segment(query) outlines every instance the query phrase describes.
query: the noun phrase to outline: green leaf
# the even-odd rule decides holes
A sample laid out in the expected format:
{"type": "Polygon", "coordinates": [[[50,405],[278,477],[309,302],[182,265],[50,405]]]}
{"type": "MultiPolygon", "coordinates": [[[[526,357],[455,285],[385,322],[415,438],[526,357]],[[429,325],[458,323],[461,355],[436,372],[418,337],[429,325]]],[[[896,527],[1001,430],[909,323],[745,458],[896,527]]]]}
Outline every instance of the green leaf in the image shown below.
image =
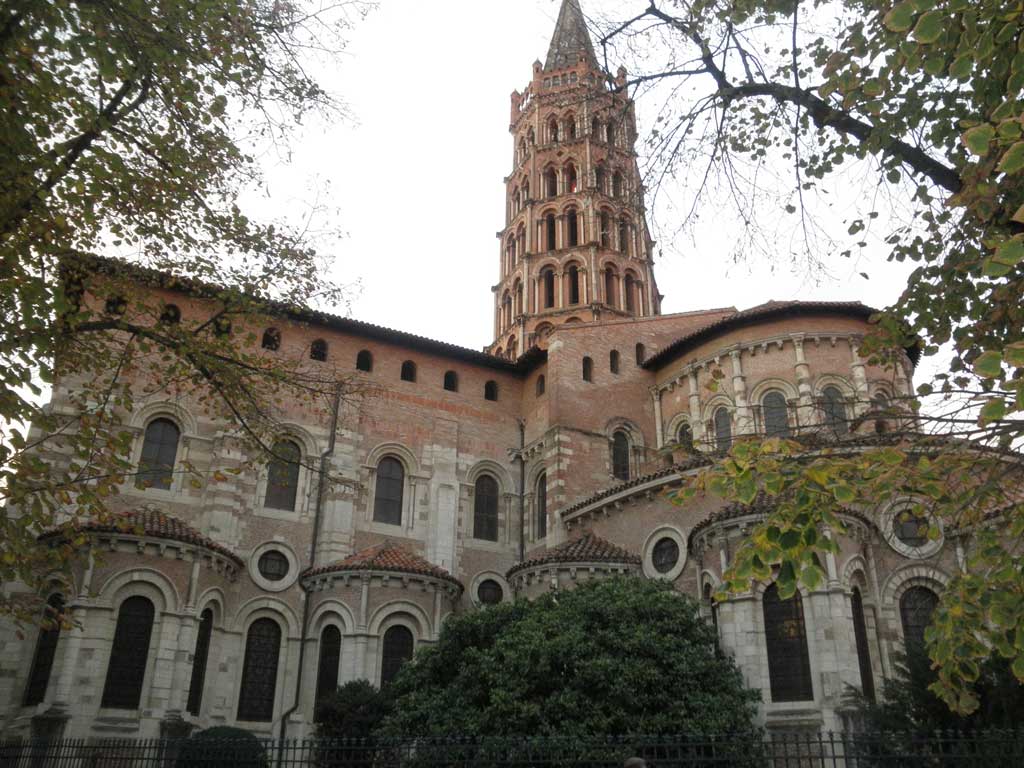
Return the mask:
{"type": "Polygon", "coordinates": [[[1024,367],[1024,341],[1009,344],[1004,350],[1004,357],[1007,364],[1018,367],[1024,367]]]}
{"type": "Polygon", "coordinates": [[[1005,415],[1006,411],[1006,402],[1001,398],[990,398],[982,408],[980,414],[980,420],[983,424],[988,423],[1002,419],[1005,415]]]}
{"type": "Polygon", "coordinates": [[[986,123],[974,127],[961,134],[961,138],[969,151],[978,156],[983,156],[987,154],[990,143],[995,135],[995,127],[990,124],[986,123]]]}
{"type": "Polygon", "coordinates": [[[978,375],[987,378],[996,378],[1000,376],[1002,372],[1002,356],[1000,352],[991,350],[984,353],[977,358],[973,365],[974,372],[978,375]]]}
{"type": "Polygon", "coordinates": [[[997,248],[993,258],[997,261],[1008,266],[1015,266],[1024,260],[1024,240],[1017,238],[1002,242],[997,248]]]}
{"type": "Polygon", "coordinates": [[[930,44],[938,40],[944,29],[944,14],[939,11],[929,11],[921,16],[916,25],[912,34],[915,39],[922,43],[930,44]]]}
{"type": "Polygon", "coordinates": [[[902,2],[893,7],[884,17],[883,22],[888,29],[895,32],[902,32],[910,29],[912,23],[914,18],[916,9],[912,2],[902,2]]]}
{"type": "Polygon", "coordinates": [[[1011,146],[1003,155],[998,166],[998,170],[1007,174],[1013,174],[1018,172],[1024,168],[1024,141],[1018,141],[1011,146]]]}

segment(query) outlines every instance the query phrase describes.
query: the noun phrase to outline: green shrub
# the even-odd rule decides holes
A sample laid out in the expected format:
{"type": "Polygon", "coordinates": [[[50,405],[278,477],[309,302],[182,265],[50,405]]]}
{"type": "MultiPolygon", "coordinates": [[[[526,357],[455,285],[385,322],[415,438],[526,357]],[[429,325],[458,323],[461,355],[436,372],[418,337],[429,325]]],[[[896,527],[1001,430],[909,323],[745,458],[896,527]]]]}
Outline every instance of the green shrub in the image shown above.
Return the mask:
{"type": "Polygon", "coordinates": [[[197,732],[184,742],[176,764],[176,768],[213,768],[217,766],[232,766],[232,768],[268,768],[269,764],[265,748],[260,739],[250,732],[238,728],[219,726],[197,732]]]}

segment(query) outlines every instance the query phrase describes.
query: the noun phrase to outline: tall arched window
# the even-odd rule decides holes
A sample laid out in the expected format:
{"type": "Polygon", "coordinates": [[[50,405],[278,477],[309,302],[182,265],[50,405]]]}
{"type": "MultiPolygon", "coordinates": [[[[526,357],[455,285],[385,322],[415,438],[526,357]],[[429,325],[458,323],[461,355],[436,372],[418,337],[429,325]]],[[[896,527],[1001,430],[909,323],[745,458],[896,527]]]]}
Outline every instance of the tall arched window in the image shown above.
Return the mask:
{"type": "Polygon", "coordinates": [[[553,268],[546,268],[541,275],[542,283],[544,308],[552,308],[555,304],[555,276],[553,268]]]}
{"type": "Polygon", "coordinates": [[[720,451],[727,451],[731,446],[732,439],[731,426],[731,415],[729,411],[726,407],[722,406],[715,411],[713,418],[713,423],[715,438],[716,449],[720,451]]]}
{"type": "MultiPolygon", "coordinates": [[[[457,392],[458,390],[458,377],[455,371],[450,370],[445,372],[443,379],[443,388],[448,391],[457,392]]],[[[508,306],[512,306],[510,302],[508,306]]]]}
{"type": "Polygon", "coordinates": [[[684,422],[679,427],[677,435],[677,441],[680,446],[687,450],[692,451],[694,447],[693,438],[693,432],[690,424],[684,422]]]}
{"type": "Polygon", "coordinates": [[[133,596],[125,600],[120,606],[101,701],[102,708],[139,709],[146,669],[154,616],[154,606],[150,600],[141,596],[133,596]]]}
{"type": "Polygon", "coordinates": [[[44,702],[60,635],[60,617],[64,609],[64,600],[61,594],[53,594],[47,601],[42,617],[47,623],[46,627],[40,628],[23,698],[23,706],[32,706],[44,702]]]}
{"type": "Polygon", "coordinates": [[[544,190],[546,197],[551,198],[556,197],[558,193],[557,184],[557,172],[553,169],[548,169],[544,174],[544,190]]]}
{"type": "Polygon", "coordinates": [[[535,388],[535,393],[537,397],[543,396],[545,393],[545,376],[542,374],[537,377],[535,388]]]}
{"type": "Polygon", "coordinates": [[[574,263],[568,267],[568,283],[569,305],[575,305],[580,303],[580,291],[579,268],[574,263]]]}
{"type": "Polygon", "coordinates": [[[635,312],[636,305],[635,296],[635,279],[631,274],[627,274],[625,278],[624,292],[625,300],[625,307],[627,311],[631,313],[635,312]]]}
{"type": "Polygon", "coordinates": [[[771,694],[772,702],[807,701],[814,698],[802,602],[799,592],[789,599],[781,601],[776,584],[772,584],[765,592],[763,598],[763,611],[771,694]]]}
{"type": "Polygon", "coordinates": [[[556,230],[556,220],[553,212],[546,215],[544,220],[546,249],[549,251],[557,249],[556,230]]]}
{"type": "Polygon", "coordinates": [[[930,623],[932,615],[940,600],[935,592],[924,586],[913,586],[904,592],[899,601],[901,620],[904,636],[904,646],[907,651],[923,651],[925,646],[925,630],[930,623]]]}
{"type": "Polygon", "coordinates": [[[489,475],[481,475],[475,483],[474,502],[474,517],[473,538],[491,541],[498,541],[498,503],[499,491],[497,481],[489,475]]]}
{"type": "Polygon", "coordinates": [[[536,483],[536,504],[535,508],[536,518],[536,539],[538,540],[546,538],[547,532],[547,486],[546,473],[542,472],[539,476],[536,483]]]}
{"type": "Polygon", "coordinates": [[[630,447],[628,437],[625,432],[621,430],[617,430],[613,435],[612,444],[612,473],[615,478],[619,480],[626,481],[630,479],[630,447]]]}
{"type": "Polygon", "coordinates": [[[492,401],[498,401],[498,386],[496,381],[492,380],[488,380],[485,384],[484,389],[484,394],[485,400],[492,401]]]}
{"type": "Polygon", "coordinates": [[[200,713],[211,639],[213,620],[213,611],[207,607],[201,614],[196,640],[189,691],[187,702],[187,711],[194,716],[198,716],[200,713]]]}
{"type": "Polygon", "coordinates": [[[606,212],[601,212],[600,217],[600,243],[602,248],[611,249],[611,216],[606,212]]]}
{"type": "Polygon", "coordinates": [[[854,633],[863,695],[871,701],[875,701],[875,694],[872,669],[863,603],[860,589],[855,586],[852,591],[851,600],[851,605],[854,633]]]}
{"type": "Polygon", "coordinates": [[[623,178],[620,172],[617,171],[613,173],[612,180],[612,196],[619,199],[622,195],[623,189],[623,178]]]}
{"type": "Polygon", "coordinates": [[[402,381],[411,382],[416,382],[416,365],[412,360],[407,360],[402,363],[400,377],[402,381]]]}
{"type": "Polygon", "coordinates": [[[374,521],[394,525],[401,525],[404,487],[404,466],[395,457],[383,457],[377,466],[373,517],[374,521]]]}
{"type": "Polygon", "coordinates": [[[620,370],[620,356],[618,350],[611,350],[609,354],[609,369],[612,374],[618,374],[620,370]]]}
{"type": "Polygon", "coordinates": [[[269,618],[259,618],[250,625],[247,635],[239,697],[237,719],[242,721],[261,722],[270,722],[273,718],[277,676],[280,652],[281,630],[277,622],[269,618]]]}
{"type": "Polygon", "coordinates": [[[588,355],[582,358],[582,377],[584,381],[589,382],[593,381],[593,361],[588,355]]]}
{"type": "Polygon", "coordinates": [[[718,627],[717,606],[713,597],[713,589],[711,583],[705,583],[702,592],[702,599],[706,609],[708,610],[715,631],[717,643],[718,627]]]}
{"type": "Polygon", "coordinates": [[[629,237],[629,223],[627,219],[620,219],[618,226],[618,231],[619,251],[623,254],[630,254],[629,237]]]}
{"type": "Polygon", "coordinates": [[[327,625],[321,633],[319,651],[318,670],[315,695],[315,702],[319,702],[326,697],[330,695],[338,688],[339,670],[342,640],[340,631],[336,625],[327,625]]]}
{"type": "Polygon", "coordinates": [[[280,346],[281,338],[280,332],[275,328],[267,328],[262,335],[261,348],[273,351],[278,350],[280,346]]]}
{"type": "Polygon", "coordinates": [[[272,450],[273,454],[268,464],[267,484],[264,505],[267,508],[291,511],[295,509],[301,454],[299,446],[291,440],[282,440],[275,443],[272,450]]]}
{"type": "Polygon", "coordinates": [[[613,120],[609,120],[606,127],[606,139],[609,144],[614,144],[616,140],[617,130],[616,124],[613,120]]]}
{"type": "Polygon", "coordinates": [[[848,433],[848,426],[844,399],[840,390],[834,386],[827,386],[822,391],[822,407],[825,425],[831,429],[837,434],[842,435],[848,433]]]}
{"type": "Polygon", "coordinates": [[[635,359],[638,366],[642,365],[645,361],[646,355],[645,345],[641,343],[637,343],[635,346],[635,359]]]}
{"type": "Polygon", "coordinates": [[[592,139],[596,141],[603,140],[602,125],[598,118],[592,118],[591,127],[591,131],[592,139]]]}
{"type": "Polygon", "coordinates": [[[321,362],[325,362],[328,357],[328,345],[326,341],[322,339],[316,339],[311,343],[310,350],[310,359],[321,362]]]}
{"type": "Polygon", "coordinates": [[[595,184],[597,191],[603,194],[606,194],[607,175],[603,166],[598,166],[595,171],[595,184]]]}
{"type": "Polygon", "coordinates": [[[372,372],[373,362],[372,353],[368,350],[362,350],[357,354],[356,365],[357,370],[367,372],[372,372]]]}
{"type": "Polygon", "coordinates": [[[140,488],[156,488],[166,490],[171,488],[177,449],[181,433],[177,425],[171,420],[164,418],[157,418],[150,422],[145,431],[139,465],[139,470],[136,480],[136,486],[140,488]]]}
{"type": "Polygon", "coordinates": [[[569,115],[566,119],[566,129],[567,135],[570,140],[577,138],[577,134],[576,119],[574,115],[569,115]]]}
{"type": "Polygon", "coordinates": [[[789,437],[788,410],[786,400],[782,393],[775,391],[770,391],[763,396],[761,402],[765,433],[767,437],[789,437]]]}
{"type": "Polygon", "coordinates": [[[605,271],[605,301],[610,306],[617,306],[617,292],[616,290],[617,276],[612,268],[608,267],[605,271]]]}
{"type": "Polygon", "coordinates": [[[566,173],[566,193],[574,193],[578,191],[578,180],[577,171],[575,165],[569,164],[566,168],[565,175],[566,173]]]}
{"type": "Polygon", "coordinates": [[[557,119],[552,118],[548,125],[548,134],[550,142],[559,142],[559,125],[557,119]]]}
{"type": "Polygon", "coordinates": [[[411,631],[407,627],[400,625],[396,625],[389,628],[384,634],[382,644],[381,687],[391,682],[405,662],[412,658],[414,650],[414,638],[411,631]]]}
{"type": "Polygon", "coordinates": [[[574,247],[579,245],[579,218],[575,209],[569,209],[566,215],[566,222],[568,233],[568,247],[574,247]]]}

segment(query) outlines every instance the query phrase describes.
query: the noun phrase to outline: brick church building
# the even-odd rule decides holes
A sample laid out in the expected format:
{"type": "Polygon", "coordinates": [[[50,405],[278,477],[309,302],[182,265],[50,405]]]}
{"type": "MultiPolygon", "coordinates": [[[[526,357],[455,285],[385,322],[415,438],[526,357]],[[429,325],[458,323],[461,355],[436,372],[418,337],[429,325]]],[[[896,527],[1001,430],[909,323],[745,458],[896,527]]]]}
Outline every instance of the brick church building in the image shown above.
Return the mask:
{"type": "MultiPolygon", "coordinates": [[[[77,565],[72,590],[45,596],[66,606],[78,629],[17,632],[0,628],[0,726],[6,734],[59,733],[69,737],[148,737],[223,724],[273,736],[309,734],[317,695],[351,679],[386,683],[416,648],[434,642],[447,616],[617,573],[662,579],[698,600],[749,684],[761,690],[760,722],[773,729],[841,729],[844,688],[877,690],[904,642],[919,639],[941,589],[955,567],[956,531],[928,541],[892,507],[848,513],[839,555],[826,557],[827,584],[785,602],[764,586],[712,606],[710,599],[738,543],[766,510],[725,504],[710,496],[675,506],[665,494],[710,462],[706,455],[745,435],[808,433],[854,450],[908,426],[893,404],[912,394],[913,360],[907,355],[894,371],[870,366],[858,351],[873,310],[858,303],[772,301],[747,309],[720,307],[663,315],[634,144],[638,133],[622,69],[611,82],[602,74],[577,0],[564,0],[545,62],[534,62],[531,82],[511,98],[509,172],[494,294],[494,341],[482,352],[333,315],[311,313],[257,333],[266,354],[301,355],[362,377],[376,393],[342,409],[336,430],[298,405],[283,404],[281,448],[302,461],[252,468],[219,425],[183,400],[151,397],[130,414],[135,459],[149,467],[147,484],[128,482],[112,504],[138,526],[130,532],[93,525],[89,538],[104,557],[77,565]],[[173,468],[186,461],[197,469],[238,466],[241,471],[195,489],[173,468]],[[322,493],[315,471],[321,456],[345,482],[322,493]]],[[[155,285],[166,304],[201,313],[203,300],[155,285]]],[[[53,407],[66,402],[71,376],[54,386],[53,407]]]]}

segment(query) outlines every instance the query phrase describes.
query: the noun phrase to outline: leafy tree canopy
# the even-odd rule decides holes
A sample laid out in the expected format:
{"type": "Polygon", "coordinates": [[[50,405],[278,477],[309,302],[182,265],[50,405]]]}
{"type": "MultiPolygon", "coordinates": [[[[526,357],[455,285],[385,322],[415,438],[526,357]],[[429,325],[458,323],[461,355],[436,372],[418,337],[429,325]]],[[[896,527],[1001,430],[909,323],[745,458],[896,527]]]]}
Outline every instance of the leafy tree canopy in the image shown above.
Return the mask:
{"type": "Polygon", "coordinates": [[[534,601],[498,605],[447,619],[436,645],[422,649],[392,682],[396,711],[385,721],[381,734],[395,736],[580,736],[690,732],[718,733],[747,731],[751,724],[758,693],[746,688],[734,663],[716,652],[714,632],[700,615],[697,603],[661,582],[626,577],[586,583],[574,589],[547,594],[534,601]]]}
{"type": "Polygon", "coordinates": [[[325,696],[316,703],[317,737],[329,739],[364,739],[373,736],[385,717],[392,712],[393,706],[390,686],[381,691],[366,680],[354,680],[346,683],[330,694],[325,696]]]}

